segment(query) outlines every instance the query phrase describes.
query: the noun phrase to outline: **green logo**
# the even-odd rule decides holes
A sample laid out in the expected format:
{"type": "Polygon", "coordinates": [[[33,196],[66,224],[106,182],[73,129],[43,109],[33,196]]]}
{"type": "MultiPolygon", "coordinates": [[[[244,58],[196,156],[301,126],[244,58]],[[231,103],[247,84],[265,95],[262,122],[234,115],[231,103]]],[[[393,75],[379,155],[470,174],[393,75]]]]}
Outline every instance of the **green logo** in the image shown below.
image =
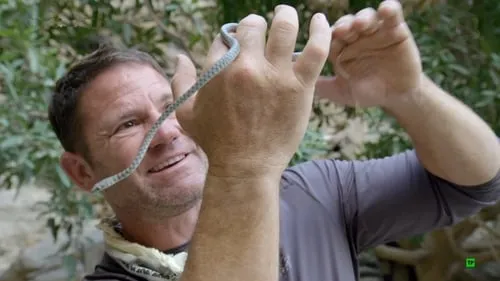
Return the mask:
{"type": "Polygon", "coordinates": [[[475,258],[466,258],[465,263],[465,267],[468,268],[474,268],[476,267],[476,263],[475,258]]]}

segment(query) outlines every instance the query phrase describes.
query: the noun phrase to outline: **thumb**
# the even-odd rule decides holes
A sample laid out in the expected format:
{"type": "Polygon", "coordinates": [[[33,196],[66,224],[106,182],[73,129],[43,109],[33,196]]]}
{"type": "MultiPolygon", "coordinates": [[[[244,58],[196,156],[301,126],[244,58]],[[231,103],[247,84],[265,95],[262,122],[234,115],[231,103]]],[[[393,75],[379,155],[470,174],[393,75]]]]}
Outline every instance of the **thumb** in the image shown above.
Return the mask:
{"type": "MultiPolygon", "coordinates": [[[[194,65],[189,58],[183,55],[178,55],[177,58],[175,72],[171,82],[171,86],[174,99],[176,101],[184,94],[195,84],[197,76],[196,69],[194,65]]],[[[181,126],[189,132],[190,121],[193,116],[193,109],[195,98],[195,94],[188,99],[181,105],[177,108],[176,112],[176,116],[181,126]]]]}

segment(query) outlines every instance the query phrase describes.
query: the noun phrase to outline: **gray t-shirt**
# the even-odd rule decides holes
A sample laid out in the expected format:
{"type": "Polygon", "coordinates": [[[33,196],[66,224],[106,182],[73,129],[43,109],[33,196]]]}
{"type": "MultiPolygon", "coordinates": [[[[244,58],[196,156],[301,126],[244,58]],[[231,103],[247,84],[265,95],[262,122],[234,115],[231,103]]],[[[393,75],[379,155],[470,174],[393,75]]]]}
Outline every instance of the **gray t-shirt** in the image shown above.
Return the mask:
{"type": "MultiPolygon", "coordinates": [[[[500,173],[491,181],[480,186],[466,188],[452,184],[427,172],[419,162],[414,151],[407,152],[377,160],[357,161],[321,160],[310,161],[287,169],[282,176],[280,212],[280,245],[281,281],[354,281],[359,279],[357,256],[361,251],[386,242],[395,241],[438,228],[454,224],[486,207],[495,204],[500,198],[500,173]]],[[[127,273],[106,254],[92,275],[85,277],[87,281],[123,280],[134,281],[145,280],[127,273]]]]}

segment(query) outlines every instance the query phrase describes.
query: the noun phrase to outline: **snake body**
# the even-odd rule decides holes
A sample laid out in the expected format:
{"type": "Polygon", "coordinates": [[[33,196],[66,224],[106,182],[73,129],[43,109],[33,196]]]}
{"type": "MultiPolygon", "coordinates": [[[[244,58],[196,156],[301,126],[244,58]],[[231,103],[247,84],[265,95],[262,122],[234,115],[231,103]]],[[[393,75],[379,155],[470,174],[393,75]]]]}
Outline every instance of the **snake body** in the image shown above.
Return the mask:
{"type": "MultiPolygon", "coordinates": [[[[97,192],[102,191],[125,179],[135,171],[142,161],[148,149],[151,142],[164,120],[171,114],[181,105],[192,96],[208,82],[236,59],[240,51],[240,46],[236,38],[230,35],[231,32],[236,32],[238,24],[236,23],[226,23],[221,28],[221,38],[223,41],[229,48],[228,52],[211,67],[200,76],[193,86],[192,86],[162,113],[158,119],[152,126],[146,135],[137,155],[129,167],[116,174],[103,179],[95,184],[92,189],[92,192],[97,192]]],[[[294,52],[292,58],[293,62],[301,52],[294,52]]]]}

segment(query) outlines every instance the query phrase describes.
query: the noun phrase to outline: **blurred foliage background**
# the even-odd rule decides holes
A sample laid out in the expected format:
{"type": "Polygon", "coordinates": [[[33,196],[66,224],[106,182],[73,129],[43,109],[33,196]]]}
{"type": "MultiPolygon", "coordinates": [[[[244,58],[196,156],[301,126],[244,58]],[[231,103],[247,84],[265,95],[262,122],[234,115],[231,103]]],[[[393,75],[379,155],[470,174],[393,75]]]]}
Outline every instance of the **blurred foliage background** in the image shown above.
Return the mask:
{"type": "MultiPolygon", "coordinates": [[[[305,0],[287,1],[265,0],[171,0],[167,1],[133,0],[98,1],[94,0],[0,0],[0,189],[21,188],[27,184],[35,184],[50,190],[51,200],[40,202],[40,218],[45,220],[55,239],[65,236],[72,238],[78,236],[85,221],[103,215],[106,206],[100,197],[79,192],[64,174],[58,164],[61,147],[50,127],[47,117],[47,101],[55,82],[71,64],[103,43],[112,43],[149,52],[157,59],[168,75],[172,75],[173,59],[177,53],[188,54],[199,68],[210,44],[223,23],[237,21],[250,13],[255,13],[271,18],[274,7],[278,4],[288,4],[296,7],[299,12],[301,28],[296,50],[302,49],[307,38],[308,21],[314,12],[324,12],[332,24],[343,14],[356,12],[368,6],[376,7],[381,1],[359,0],[305,0]]],[[[408,0],[403,2],[408,22],[420,49],[425,71],[435,82],[467,104],[488,122],[498,135],[500,131],[499,113],[500,105],[500,2],[495,0],[408,0]]],[[[498,224],[499,206],[490,208],[452,228],[440,230],[417,237],[380,246],[363,254],[361,260],[363,280],[406,281],[469,280],[500,280],[500,268],[497,251],[500,240],[500,228],[498,224]],[[473,270],[464,269],[465,256],[477,257],[477,268],[473,270]]],[[[379,109],[357,110],[337,106],[318,99],[315,103],[309,130],[290,165],[317,158],[361,159],[391,155],[411,147],[408,137],[392,119],[379,109]]],[[[75,238],[70,240],[62,249],[70,259],[78,245],[75,238]]],[[[332,74],[331,68],[326,66],[323,74],[332,74]]]]}

